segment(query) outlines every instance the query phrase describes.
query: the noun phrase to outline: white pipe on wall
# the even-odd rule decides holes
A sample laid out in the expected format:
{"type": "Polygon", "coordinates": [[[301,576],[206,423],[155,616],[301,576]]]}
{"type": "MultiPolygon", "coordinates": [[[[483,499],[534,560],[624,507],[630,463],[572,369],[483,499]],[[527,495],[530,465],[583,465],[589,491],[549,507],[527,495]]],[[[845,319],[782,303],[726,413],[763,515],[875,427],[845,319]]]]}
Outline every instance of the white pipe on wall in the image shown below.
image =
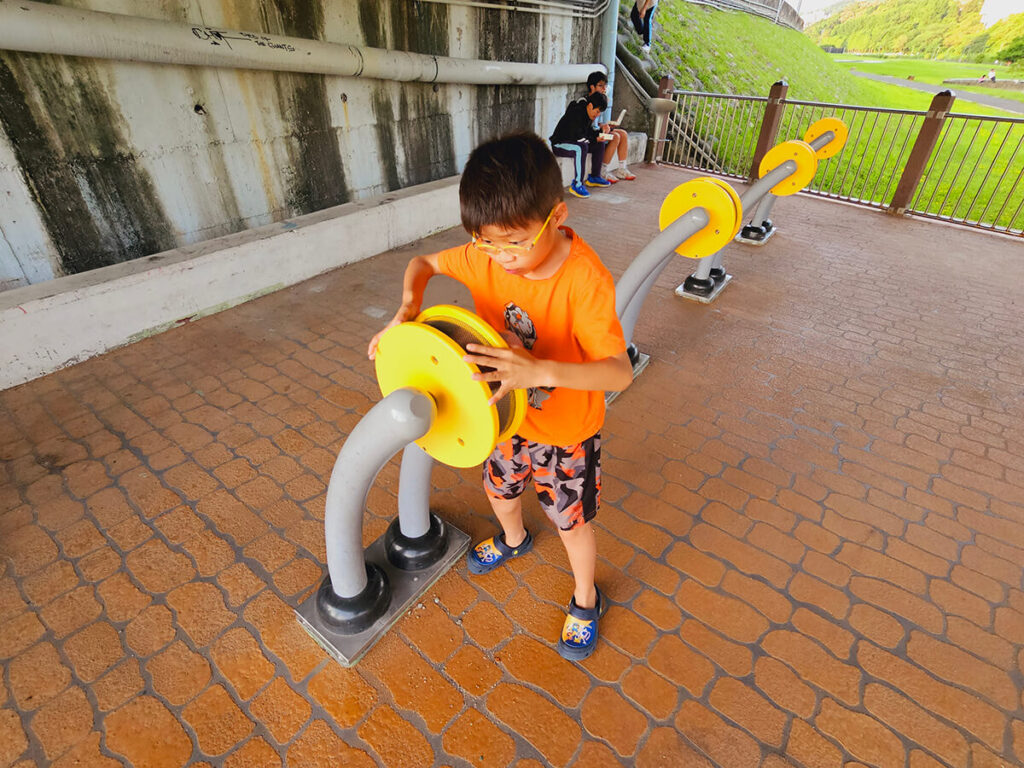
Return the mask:
{"type": "Polygon", "coordinates": [[[612,0],[599,0],[591,10],[584,10],[582,6],[563,2],[552,2],[548,0],[522,0],[514,5],[509,5],[493,0],[420,0],[424,2],[500,10],[512,12],[523,12],[591,19],[597,18],[602,15],[612,0]],[[527,2],[532,5],[523,4],[527,2]]]}
{"type": "Polygon", "coordinates": [[[73,56],[182,65],[299,72],[402,81],[496,85],[504,84],[547,85],[585,82],[589,73],[603,66],[595,63],[558,65],[462,59],[321,42],[313,40],[217,28],[71,8],[23,0],[0,0],[0,49],[73,56]]]}

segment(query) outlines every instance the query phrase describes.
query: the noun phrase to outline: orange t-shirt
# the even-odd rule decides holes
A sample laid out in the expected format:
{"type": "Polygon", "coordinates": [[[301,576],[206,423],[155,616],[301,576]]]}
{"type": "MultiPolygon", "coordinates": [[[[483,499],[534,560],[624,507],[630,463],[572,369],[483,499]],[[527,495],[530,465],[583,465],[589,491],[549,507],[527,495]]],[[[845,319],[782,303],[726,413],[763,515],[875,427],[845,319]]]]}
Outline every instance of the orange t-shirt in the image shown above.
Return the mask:
{"type": "MultiPolygon", "coordinates": [[[[572,237],[569,255],[557,272],[547,279],[535,280],[508,273],[487,256],[468,244],[440,252],[438,256],[439,271],[462,282],[472,294],[477,314],[496,329],[514,332],[535,357],[571,363],[592,362],[619,354],[625,350],[625,342],[615,308],[615,287],[612,277],[595,252],[571,229],[564,227],[560,230],[572,237]]],[[[605,414],[604,392],[561,388],[530,388],[528,413],[518,432],[524,439],[548,445],[567,446],[581,442],[596,433],[602,426],[605,414]]]]}

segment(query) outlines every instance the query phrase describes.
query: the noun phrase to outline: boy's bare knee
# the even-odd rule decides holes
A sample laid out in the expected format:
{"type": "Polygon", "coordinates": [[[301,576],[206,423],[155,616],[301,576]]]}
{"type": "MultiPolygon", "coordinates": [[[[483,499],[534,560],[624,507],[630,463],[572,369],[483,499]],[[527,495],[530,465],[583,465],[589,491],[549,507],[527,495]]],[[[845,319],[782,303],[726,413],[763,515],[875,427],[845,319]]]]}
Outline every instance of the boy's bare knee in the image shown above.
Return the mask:
{"type": "Polygon", "coordinates": [[[580,539],[592,533],[592,527],[589,521],[578,524],[570,529],[559,529],[559,533],[562,538],[570,541],[580,539]]]}

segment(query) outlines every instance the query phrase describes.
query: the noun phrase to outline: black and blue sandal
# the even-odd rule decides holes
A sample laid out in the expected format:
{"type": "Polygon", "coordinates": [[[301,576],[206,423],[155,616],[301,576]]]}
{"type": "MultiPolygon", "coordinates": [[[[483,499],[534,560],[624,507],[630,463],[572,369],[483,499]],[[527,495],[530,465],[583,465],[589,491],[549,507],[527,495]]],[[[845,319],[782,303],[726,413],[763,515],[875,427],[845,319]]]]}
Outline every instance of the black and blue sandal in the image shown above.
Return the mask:
{"type": "Polygon", "coordinates": [[[480,542],[467,552],[467,564],[469,572],[476,575],[488,573],[501,565],[510,559],[526,553],[532,548],[533,541],[530,533],[527,529],[523,542],[515,548],[509,547],[505,542],[503,533],[480,542]]]}
{"type": "Polygon", "coordinates": [[[598,620],[604,613],[606,609],[602,594],[597,590],[595,607],[588,609],[581,608],[576,604],[574,596],[570,602],[567,614],[557,648],[559,655],[568,660],[575,661],[581,661],[589,657],[595,650],[598,638],[598,620]]]}

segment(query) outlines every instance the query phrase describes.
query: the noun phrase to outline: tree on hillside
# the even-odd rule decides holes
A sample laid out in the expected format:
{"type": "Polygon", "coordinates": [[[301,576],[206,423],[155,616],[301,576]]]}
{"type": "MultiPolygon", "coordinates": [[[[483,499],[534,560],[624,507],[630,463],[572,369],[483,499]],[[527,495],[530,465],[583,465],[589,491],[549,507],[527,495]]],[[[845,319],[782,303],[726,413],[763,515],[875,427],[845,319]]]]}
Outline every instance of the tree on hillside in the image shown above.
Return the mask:
{"type": "Polygon", "coordinates": [[[958,55],[971,43],[986,34],[980,15],[983,0],[863,0],[843,8],[837,13],[807,28],[806,33],[821,45],[841,46],[845,40],[848,50],[875,53],[893,52],[933,56],[940,55],[958,55]]]}
{"type": "Polygon", "coordinates": [[[999,52],[998,58],[1003,61],[1011,61],[1017,64],[1024,65],[1024,34],[1014,40],[999,52]]]}

